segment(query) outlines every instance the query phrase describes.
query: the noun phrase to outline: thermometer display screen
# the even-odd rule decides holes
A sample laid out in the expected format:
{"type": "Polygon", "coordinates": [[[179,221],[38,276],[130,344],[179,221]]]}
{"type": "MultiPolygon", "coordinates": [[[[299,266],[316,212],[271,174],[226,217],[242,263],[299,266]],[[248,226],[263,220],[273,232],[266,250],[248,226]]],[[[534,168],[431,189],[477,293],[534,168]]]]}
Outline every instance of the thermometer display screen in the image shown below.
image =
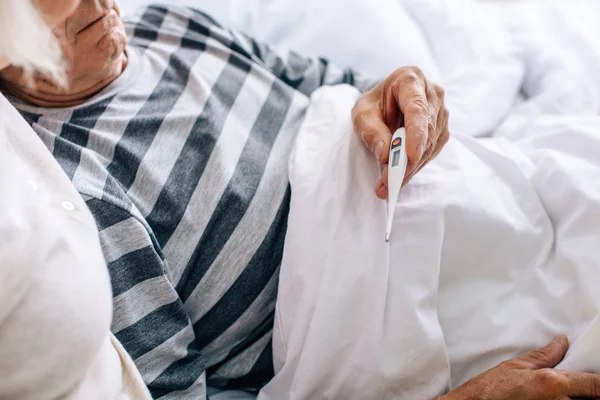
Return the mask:
{"type": "Polygon", "coordinates": [[[400,155],[401,151],[399,150],[397,151],[395,151],[392,156],[392,167],[396,167],[399,163],[400,159],[400,155]]]}

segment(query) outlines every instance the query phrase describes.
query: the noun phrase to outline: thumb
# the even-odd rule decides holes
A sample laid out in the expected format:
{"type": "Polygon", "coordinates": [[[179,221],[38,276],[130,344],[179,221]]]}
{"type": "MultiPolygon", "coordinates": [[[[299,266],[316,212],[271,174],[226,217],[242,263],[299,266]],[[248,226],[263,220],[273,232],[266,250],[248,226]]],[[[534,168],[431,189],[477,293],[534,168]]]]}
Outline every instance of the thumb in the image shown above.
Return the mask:
{"type": "Polygon", "coordinates": [[[567,337],[563,335],[556,338],[550,343],[544,347],[534,351],[520,358],[520,360],[524,363],[526,368],[534,370],[554,367],[561,362],[566,354],[569,345],[567,337]]]}

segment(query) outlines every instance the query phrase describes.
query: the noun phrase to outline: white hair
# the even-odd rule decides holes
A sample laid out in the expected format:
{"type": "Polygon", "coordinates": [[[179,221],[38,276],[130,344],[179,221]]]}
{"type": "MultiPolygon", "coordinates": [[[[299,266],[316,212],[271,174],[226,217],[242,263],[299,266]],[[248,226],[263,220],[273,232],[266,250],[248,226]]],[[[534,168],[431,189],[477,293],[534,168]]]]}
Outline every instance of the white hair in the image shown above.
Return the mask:
{"type": "Polygon", "coordinates": [[[42,73],[58,83],[64,83],[64,72],[60,47],[50,28],[42,18],[30,0],[0,0],[0,54],[8,59],[11,65],[23,68],[27,75],[31,77],[34,72],[42,73]]]}

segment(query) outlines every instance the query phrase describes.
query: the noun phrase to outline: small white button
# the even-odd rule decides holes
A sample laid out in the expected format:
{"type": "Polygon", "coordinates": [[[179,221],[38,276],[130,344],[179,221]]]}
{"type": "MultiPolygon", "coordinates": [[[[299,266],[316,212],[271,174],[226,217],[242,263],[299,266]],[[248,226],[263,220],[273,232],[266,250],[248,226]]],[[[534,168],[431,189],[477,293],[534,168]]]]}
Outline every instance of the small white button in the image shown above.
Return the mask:
{"type": "Polygon", "coordinates": [[[64,209],[68,211],[73,211],[75,210],[75,206],[72,202],[65,200],[61,202],[61,204],[64,209]]]}
{"type": "Polygon", "coordinates": [[[34,192],[35,192],[39,189],[38,188],[36,184],[33,180],[29,180],[28,183],[31,187],[34,192]]]}

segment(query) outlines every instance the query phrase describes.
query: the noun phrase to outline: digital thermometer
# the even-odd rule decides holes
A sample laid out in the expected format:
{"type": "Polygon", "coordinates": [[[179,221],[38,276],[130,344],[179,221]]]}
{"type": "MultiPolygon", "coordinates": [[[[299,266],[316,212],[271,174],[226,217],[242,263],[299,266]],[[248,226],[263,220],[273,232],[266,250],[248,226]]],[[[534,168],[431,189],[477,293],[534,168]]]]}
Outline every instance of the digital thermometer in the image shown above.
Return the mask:
{"type": "Polygon", "coordinates": [[[392,136],[390,148],[388,168],[388,217],[386,231],[385,241],[389,243],[390,239],[394,214],[400,191],[405,176],[407,165],[406,142],[406,132],[405,128],[400,128],[392,136]]]}

